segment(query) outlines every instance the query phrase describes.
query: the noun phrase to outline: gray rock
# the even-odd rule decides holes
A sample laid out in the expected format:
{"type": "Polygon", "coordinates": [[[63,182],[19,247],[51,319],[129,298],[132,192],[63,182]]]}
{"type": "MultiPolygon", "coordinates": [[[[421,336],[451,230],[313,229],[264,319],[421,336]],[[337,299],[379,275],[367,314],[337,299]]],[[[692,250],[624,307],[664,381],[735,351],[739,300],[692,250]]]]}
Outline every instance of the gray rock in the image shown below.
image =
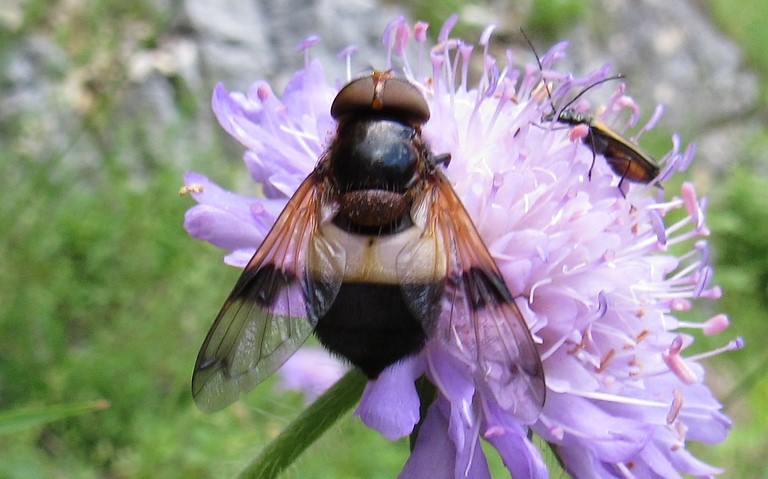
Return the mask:
{"type": "Polygon", "coordinates": [[[323,61],[330,79],[343,77],[343,63],[335,57],[339,51],[352,44],[358,47],[357,59],[361,71],[371,65],[381,65],[384,57],[382,50],[377,48],[384,25],[396,15],[370,0],[325,0],[321,1],[301,0],[254,0],[245,2],[233,0],[185,0],[177,27],[178,33],[192,39],[198,47],[200,65],[206,87],[210,88],[215,82],[222,81],[231,89],[245,89],[256,79],[265,79],[281,87],[291,73],[303,66],[304,58],[296,47],[312,34],[320,35],[322,41],[311,49],[312,56],[323,61]]]}
{"type": "MultiPolygon", "coordinates": [[[[703,176],[723,175],[731,163],[738,161],[744,135],[737,132],[750,131],[755,123],[750,117],[756,110],[759,92],[757,75],[745,67],[742,53],[734,42],[715,29],[710,20],[693,2],[673,2],[662,0],[593,0],[585,18],[561,36],[569,41],[568,57],[558,65],[559,69],[584,74],[610,62],[614,72],[624,74],[628,92],[642,108],[643,115],[640,124],[651,115],[657,103],[666,107],[658,127],[681,134],[684,145],[694,140],[698,144],[695,168],[707,169],[703,176]]],[[[613,92],[613,87],[606,86],[590,91],[588,97],[596,106],[613,92]]]]}
{"type": "MultiPolygon", "coordinates": [[[[269,80],[276,92],[280,92],[290,76],[304,65],[304,55],[296,47],[313,33],[319,35],[322,41],[311,48],[311,56],[322,60],[329,81],[345,77],[344,62],[336,57],[338,51],[354,43],[359,50],[355,57],[361,72],[370,65],[383,65],[384,52],[376,46],[384,27],[395,15],[386,13],[371,0],[326,0],[319,2],[304,0],[271,1],[267,0],[240,1],[232,0],[185,0],[170,31],[163,35],[154,50],[133,52],[132,84],[127,96],[125,112],[130,115],[153,111],[154,125],[145,132],[149,144],[174,151],[169,155],[184,162],[187,147],[203,151],[221,134],[210,111],[210,96],[215,84],[222,82],[230,90],[244,90],[257,80],[269,80]],[[179,92],[186,93],[188,101],[194,102],[192,127],[173,136],[176,146],[168,145],[168,130],[163,125],[173,125],[179,118],[179,92]]],[[[240,155],[233,143],[227,140],[226,145],[231,145],[233,159],[240,155]]]]}
{"type": "MultiPolygon", "coordinates": [[[[311,55],[324,63],[328,80],[345,78],[345,63],[335,55],[352,43],[358,47],[352,68],[354,73],[384,65],[384,52],[380,45],[381,32],[397,13],[370,0],[247,0],[184,0],[180,2],[159,2],[156,7],[176,16],[168,31],[158,34],[152,49],[129,48],[118,61],[125,66],[125,82],[115,94],[118,116],[112,120],[117,127],[123,126],[123,119],[144,118],[132,133],[142,144],[125,161],[131,164],[146,162],[147,154],[180,162],[195,151],[205,151],[220,134],[208,106],[213,85],[221,81],[230,89],[244,90],[255,80],[266,79],[279,93],[290,75],[304,64],[304,56],[295,48],[312,33],[323,39],[311,49],[311,55]]],[[[586,18],[563,36],[570,40],[568,62],[557,66],[583,74],[611,59],[617,71],[627,75],[628,92],[643,106],[646,119],[657,102],[667,106],[661,126],[680,132],[686,140],[710,130],[720,139],[740,138],[722,127],[725,122],[736,124],[753,110],[758,94],[756,75],[744,69],[740,50],[713,27],[693,2],[671,2],[659,0],[594,0],[586,18]]],[[[0,89],[4,100],[0,116],[0,140],[11,143],[13,148],[47,152],[78,150],[73,161],[98,162],[93,143],[121,141],[111,132],[84,131],[79,120],[83,108],[76,96],[78,80],[65,53],[49,38],[32,35],[15,46],[5,65],[0,65],[0,89]],[[12,123],[18,131],[9,132],[12,123]]],[[[698,149],[708,165],[721,165],[738,158],[737,154],[724,158],[712,147],[698,149]]],[[[588,95],[597,102],[612,89],[602,88],[588,95]]],[[[497,37],[519,38],[519,31],[501,31],[502,24],[497,37]]],[[[473,16],[485,19],[480,11],[473,16]]]]}
{"type": "Polygon", "coordinates": [[[761,151],[747,151],[746,147],[765,134],[765,124],[757,118],[743,118],[738,121],[719,125],[706,131],[698,137],[694,139],[697,146],[697,178],[715,188],[714,182],[728,173],[729,168],[736,164],[749,164],[756,175],[768,176],[768,155],[761,151]]]}
{"type": "MultiPolygon", "coordinates": [[[[596,0],[586,22],[579,23],[569,35],[571,42],[569,56],[585,71],[598,66],[601,60],[612,60],[616,71],[626,74],[628,90],[645,108],[646,115],[650,115],[655,104],[663,104],[666,111],[659,126],[681,133],[685,137],[700,136],[709,130],[718,130],[723,123],[740,120],[754,111],[758,100],[758,80],[756,74],[746,69],[741,52],[733,42],[715,29],[707,17],[690,2],[672,2],[661,0],[596,0]]],[[[707,149],[699,148],[699,155],[709,155],[707,149]]],[[[734,161],[737,157],[733,157],[717,161],[734,161]]]]}
{"type": "Polygon", "coordinates": [[[188,155],[206,151],[221,133],[210,111],[210,97],[214,85],[221,81],[232,90],[244,90],[254,81],[264,79],[272,83],[276,92],[280,92],[290,75],[303,66],[305,59],[296,47],[311,34],[318,34],[323,40],[311,48],[311,55],[322,60],[329,80],[345,78],[345,63],[335,56],[342,49],[352,44],[358,47],[353,71],[363,71],[372,66],[383,66],[384,52],[377,47],[384,27],[396,14],[370,0],[324,0],[317,2],[306,0],[184,0],[180,2],[158,2],[155,7],[175,19],[168,31],[153,33],[154,42],[152,48],[138,48],[139,40],[126,34],[127,47],[116,53],[113,65],[124,68],[118,75],[123,83],[107,86],[107,91],[115,105],[115,114],[103,131],[92,131],[84,124],[84,114],[89,110],[88,81],[101,81],[99,67],[75,68],[64,50],[47,34],[20,37],[0,67],[0,94],[4,101],[0,114],[0,141],[11,151],[42,160],[63,156],[61,163],[98,168],[101,156],[108,151],[119,151],[123,157],[117,159],[136,172],[151,172],[153,161],[177,161],[189,166],[188,155]]]}
{"type": "Polygon", "coordinates": [[[56,176],[61,173],[60,169],[72,164],[93,166],[98,163],[96,150],[85,134],[82,125],[71,119],[78,117],[70,89],[71,65],[65,52],[48,37],[41,35],[32,35],[22,38],[7,54],[0,68],[0,96],[2,100],[0,111],[0,142],[5,152],[20,160],[13,165],[29,174],[37,173],[56,176]]]}

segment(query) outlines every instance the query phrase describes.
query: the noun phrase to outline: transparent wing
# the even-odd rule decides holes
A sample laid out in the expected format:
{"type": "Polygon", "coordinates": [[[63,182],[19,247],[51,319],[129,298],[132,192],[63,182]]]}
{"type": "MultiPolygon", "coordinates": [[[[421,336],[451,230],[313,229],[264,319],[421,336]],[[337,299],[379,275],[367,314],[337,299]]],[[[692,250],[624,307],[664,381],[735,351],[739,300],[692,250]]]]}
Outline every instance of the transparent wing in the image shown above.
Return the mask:
{"type": "Polygon", "coordinates": [[[206,411],[219,410],[237,400],[241,393],[249,391],[280,367],[310,335],[319,318],[326,312],[338,292],[343,272],[345,257],[343,250],[320,234],[318,229],[320,192],[318,179],[313,172],[299,187],[246,267],[215,320],[202,345],[196,361],[192,382],[192,394],[199,408],[206,411]]]}
{"type": "Polygon", "coordinates": [[[440,304],[440,310],[434,325],[425,325],[431,337],[444,341],[476,374],[502,407],[526,423],[536,422],[545,399],[545,385],[543,369],[537,349],[524,319],[506,285],[500,272],[459,199],[442,173],[437,172],[432,176],[424,209],[425,231],[420,240],[406,247],[398,259],[398,271],[403,283],[404,295],[414,311],[425,311],[429,304],[440,304]],[[432,290],[437,297],[425,297],[423,291],[408,287],[412,277],[425,277],[424,258],[433,258],[435,262],[431,268],[432,284],[442,284],[442,288],[432,290]]]}

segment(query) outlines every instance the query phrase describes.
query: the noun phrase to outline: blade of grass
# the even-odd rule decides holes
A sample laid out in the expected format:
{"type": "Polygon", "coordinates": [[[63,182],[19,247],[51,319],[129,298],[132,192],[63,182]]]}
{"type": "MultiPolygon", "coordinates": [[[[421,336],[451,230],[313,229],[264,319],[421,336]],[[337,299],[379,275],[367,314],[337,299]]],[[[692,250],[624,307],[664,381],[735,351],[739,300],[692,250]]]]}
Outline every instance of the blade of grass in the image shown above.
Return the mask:
{"type": "Polygon", "coordinates": [[[70,417],[104,409],[109,408],[109,402],[105,400],[97,400],[92,402],[82,403],[70,403],[46,406],[24,407],[7,411],[0,412],[0,435],[15,433],[27,429],[70,417]]]}

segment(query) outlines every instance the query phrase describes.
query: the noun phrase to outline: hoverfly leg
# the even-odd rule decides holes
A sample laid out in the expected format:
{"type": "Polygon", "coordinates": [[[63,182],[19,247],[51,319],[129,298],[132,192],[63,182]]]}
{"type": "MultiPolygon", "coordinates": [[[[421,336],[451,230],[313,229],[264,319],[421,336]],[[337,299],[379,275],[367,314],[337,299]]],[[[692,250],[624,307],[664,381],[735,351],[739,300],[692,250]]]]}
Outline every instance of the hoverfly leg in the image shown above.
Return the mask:
{"type": "Polygon", "coordinates": [[[434,156],[432,160],[433,161],[435,166],[438,165],[442,164],[444,168],[445,167],[448,167],[450,163],[451,159],[451,154],[449,153],[445,153],[434,156]]]}

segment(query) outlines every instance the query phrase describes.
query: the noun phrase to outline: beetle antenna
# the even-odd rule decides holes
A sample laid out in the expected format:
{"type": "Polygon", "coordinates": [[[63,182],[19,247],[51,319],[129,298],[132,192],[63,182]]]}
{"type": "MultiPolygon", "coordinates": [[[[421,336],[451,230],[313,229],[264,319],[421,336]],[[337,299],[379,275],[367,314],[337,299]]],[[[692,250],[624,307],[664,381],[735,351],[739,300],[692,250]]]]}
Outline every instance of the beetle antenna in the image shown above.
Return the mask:
{"type": "MultiPolygon", "coordinates": [[[[521,26],[520,30],[536,59],[539,69],[542,74],[542,79],[553,110],[553,115],[556,111],[556,110],[549,85],[543,78],[543,66],[534,46],[522,27],[521,26]]],[[[588,86],[581,91],[561,109],[565,110],[579,99],[583,95],[590,90],[595,87],[609,81],[618,80],[626,78],[624,74],[618,74],[613,76],[601,79],[588,86]]]]}
{"type": "Polygon", "coordinates": [[[556,110],[554,106],[554,102],[547,82],[543,76],[543,66],[539,57],[532,42],[525,32],[521,26],[520,31],[523,36],[528,44],[531,50],[535,57],[541,74],[542,80],[548,96],[554,114],[556,110]]]}
{"type": "Polygon", "coordinates": [[[620,80],[626,78],[624,74],[619,74],[599,80],[586,87],[580,92],[563,107],[562,110],[565,110],[577,101],[580,97],[593,88],[609,81],[620,80]]]}

